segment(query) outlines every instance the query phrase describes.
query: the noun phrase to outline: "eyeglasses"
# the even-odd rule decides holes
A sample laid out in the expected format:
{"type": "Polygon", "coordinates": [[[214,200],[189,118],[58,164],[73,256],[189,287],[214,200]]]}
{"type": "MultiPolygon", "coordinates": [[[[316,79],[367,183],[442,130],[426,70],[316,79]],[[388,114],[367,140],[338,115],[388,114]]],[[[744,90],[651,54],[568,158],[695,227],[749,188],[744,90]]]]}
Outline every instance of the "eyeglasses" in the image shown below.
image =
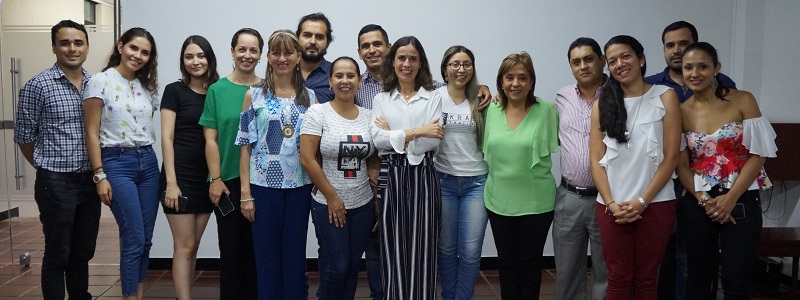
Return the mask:
{"type": "Polygon", "coordinates": [[[459,70],[462,66],[464,69],[465,70],[471,70],[473,67],[473,63],[469,62],[460,63],[456,62],[452,62],[454,63],[448,63],[447,65],[453,70],[459,70]]]}

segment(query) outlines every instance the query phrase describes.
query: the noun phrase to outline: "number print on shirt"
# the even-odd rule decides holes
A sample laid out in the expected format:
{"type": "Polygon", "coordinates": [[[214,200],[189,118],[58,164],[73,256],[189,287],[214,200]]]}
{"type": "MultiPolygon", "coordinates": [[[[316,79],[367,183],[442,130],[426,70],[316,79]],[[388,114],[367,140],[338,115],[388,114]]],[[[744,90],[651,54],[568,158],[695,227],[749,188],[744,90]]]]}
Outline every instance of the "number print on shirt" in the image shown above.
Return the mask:
{"type": "Polygon", "coordinates": [[[338,170],[343,171],[343,177],[347,179],[355,179],[357,171],[361,170],[361,160],[369,155],[371,151],[370,147],[371,147],[370,143],[364,142],[361,135],[347,135],[347,141],[343,141],[339,143],[338,166],[338,170]]]}

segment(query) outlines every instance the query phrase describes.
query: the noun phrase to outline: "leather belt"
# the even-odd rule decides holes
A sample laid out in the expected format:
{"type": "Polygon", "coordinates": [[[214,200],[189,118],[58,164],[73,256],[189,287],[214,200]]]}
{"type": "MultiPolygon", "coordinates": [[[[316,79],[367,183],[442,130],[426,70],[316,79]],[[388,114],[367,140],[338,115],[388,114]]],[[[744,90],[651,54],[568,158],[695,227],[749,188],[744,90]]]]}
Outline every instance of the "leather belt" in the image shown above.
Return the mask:
{"type": "Polygon", "coordinates": [[[578,187],[571,185],[567,182],[565,178],[561,177],[561,186],[565,187],[568,191],[572,192],[580,196],[581,197],[590,197],[597,196],[598,192],[596,188],[592,187],[588,188],[578,187]]]}

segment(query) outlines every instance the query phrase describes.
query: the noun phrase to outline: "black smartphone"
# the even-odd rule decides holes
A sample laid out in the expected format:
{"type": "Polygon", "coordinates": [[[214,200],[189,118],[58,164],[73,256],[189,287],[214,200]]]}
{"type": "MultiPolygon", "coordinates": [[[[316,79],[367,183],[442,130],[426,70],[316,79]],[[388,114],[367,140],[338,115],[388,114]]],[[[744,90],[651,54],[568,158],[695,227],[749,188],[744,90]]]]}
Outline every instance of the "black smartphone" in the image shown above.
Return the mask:
{"type": "Polygon", "coordinates": [[[233,203],[232,202],[228,194],[224,193],[223,192],[218,203],[218,207],[220,211],[223,216],[226,216],[231,213],[234,209],[233,203]]]}
{"type": "Polygon", "coordinates": [[[181,195],[178,199],[178,207],[179,207],[178,211],[186,211],[186,210],[188,203],[188,197],[181,195]]]}
{"type": "Polygon", "coordinates": [[[743,203],[737,203],[731,212],[731,216],[736,220],[738,220],[745,219],[746,215],[746,213],[745,208],[743,203]]]}
{"type": "MultiPolygon", "coordinates": [[[[178,207],[176,211],[180,212],[186,210],[188,204],[188,200],[187,196],[179,195],[178,200],[178,207]]],[[[161,198],[161,202],[164,203],[166,196],[166,191],[164,191],[161,198]]]]}

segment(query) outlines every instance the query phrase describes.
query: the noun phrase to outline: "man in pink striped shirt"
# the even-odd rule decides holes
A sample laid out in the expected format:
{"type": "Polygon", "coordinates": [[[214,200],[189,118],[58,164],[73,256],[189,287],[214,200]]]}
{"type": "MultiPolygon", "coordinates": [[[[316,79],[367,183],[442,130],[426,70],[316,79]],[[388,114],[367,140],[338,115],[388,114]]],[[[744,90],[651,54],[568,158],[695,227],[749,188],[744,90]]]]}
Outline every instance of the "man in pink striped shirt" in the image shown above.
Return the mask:
{"type": "Polygon", "coordinates": [[[557,272],[556,289],[556,299],[586,299],[586,265],[587,245],[591,245],[592,272],[591,299],[605,299],[607,283],[607,273],[595,211],[597,192],[591,177],[589,162],[589,140],[592,106],[599,97],[603,85],[607,77],[603,72],[605,62],[599,44],[594,39],[582,37],[574,41],[568,48],[568,60],[576,82],[558,90],[554,104],[559,114],[559,125],[561,185],[557,190],[552,231],[557,272]]]}

